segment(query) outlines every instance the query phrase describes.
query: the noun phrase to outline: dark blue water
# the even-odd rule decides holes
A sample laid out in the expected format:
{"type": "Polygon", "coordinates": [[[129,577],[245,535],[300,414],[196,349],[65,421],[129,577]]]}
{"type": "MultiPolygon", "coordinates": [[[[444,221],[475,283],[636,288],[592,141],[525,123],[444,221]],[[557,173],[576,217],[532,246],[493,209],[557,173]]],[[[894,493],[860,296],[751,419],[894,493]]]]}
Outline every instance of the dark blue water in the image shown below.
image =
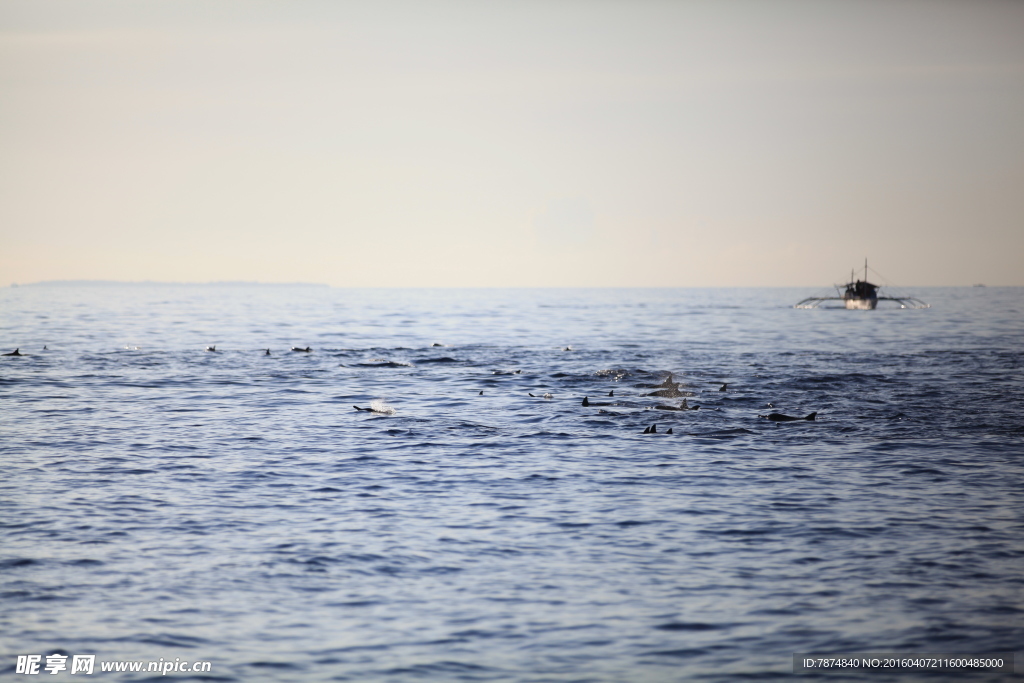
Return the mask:
{"type": "MultiPolygon", "coordinates": [[[[0,358],[0,675],[13,677],[16,654],[93,653],[100,660],[209,659],[214,681],[724,681],[789,679],[796,652],[1004,652],[1024,649],[1024,288],[917,289],[930,310],[793,310],[805,290],[340,290],[313,286],[23,286],[0,290],[0,345],[31,355],[0,358]],[[757,416],[773,412],[803,416],[816,410],[818,420],[776,424],[757,416]],[[671,372],[682,396],[651,397],[671,372]],[[678,405],[683,396],[700,411],[664,412],[654,405],[678,405]]],[[[145,680],[149,675],[95,674],[109,680],[145,680]]],[[[886,674],[862,680],[911,680],[886,674]]]]}

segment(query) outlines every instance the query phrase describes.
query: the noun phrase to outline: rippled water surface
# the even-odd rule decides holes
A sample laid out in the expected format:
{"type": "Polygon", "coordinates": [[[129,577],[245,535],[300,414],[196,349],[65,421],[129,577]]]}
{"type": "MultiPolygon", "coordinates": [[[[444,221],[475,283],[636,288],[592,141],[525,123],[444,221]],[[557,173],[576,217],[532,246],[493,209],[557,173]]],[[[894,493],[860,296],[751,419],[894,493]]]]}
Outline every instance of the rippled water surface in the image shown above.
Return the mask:
{"type": "Polygon", "coordinates": [[[930,310],[794,310],[805,290],[351,290],[295,286],[91,286],[0,288],[0,344],[30,355],[0,358],[0,676],[14,678],[15,654],[93,653],[101,660],[209,659],[208,680],[253,681],[718,681],[790,679],[795,652],[1007,652],[1024,646],[1024,289],[917,289],[930,310]],[[801,416],[817,411],[817,420],[775,424],[757,416],[772,412],[801,416]],[[679,385],[674,396],[652,396],[671,374],[679,385]],[[701,410],[663,411],[685,399],[701,410]]]}

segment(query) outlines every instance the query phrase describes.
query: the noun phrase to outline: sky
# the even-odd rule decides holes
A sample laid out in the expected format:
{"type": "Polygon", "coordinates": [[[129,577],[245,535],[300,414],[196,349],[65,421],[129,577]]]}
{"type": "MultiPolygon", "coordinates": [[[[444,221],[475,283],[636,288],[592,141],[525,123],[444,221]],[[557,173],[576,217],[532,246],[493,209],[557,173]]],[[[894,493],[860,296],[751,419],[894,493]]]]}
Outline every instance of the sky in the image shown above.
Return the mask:
{"type": "Polygon", "coordinates": [[[829,286],[865,260],[896,285],[1024,285],[1024,2],[833,0],[788,1],[516,0],[317,1],[203,0],[0,0],[0,285],[56,280],[313,282],[355,287],[577,287],[829,286]]]}

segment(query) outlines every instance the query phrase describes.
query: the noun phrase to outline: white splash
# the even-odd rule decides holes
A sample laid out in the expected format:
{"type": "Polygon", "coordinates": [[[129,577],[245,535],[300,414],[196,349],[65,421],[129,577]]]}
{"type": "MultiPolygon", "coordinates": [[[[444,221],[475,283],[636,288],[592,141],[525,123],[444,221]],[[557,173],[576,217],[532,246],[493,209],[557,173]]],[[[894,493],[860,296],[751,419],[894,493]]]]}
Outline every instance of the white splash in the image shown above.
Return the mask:
{"type": "Polygon", "coordinates": [[[382,400],[373,400],[370,405],[372,410],[377,413],[392,415],[396,413],[395,409],[382,400]]]}

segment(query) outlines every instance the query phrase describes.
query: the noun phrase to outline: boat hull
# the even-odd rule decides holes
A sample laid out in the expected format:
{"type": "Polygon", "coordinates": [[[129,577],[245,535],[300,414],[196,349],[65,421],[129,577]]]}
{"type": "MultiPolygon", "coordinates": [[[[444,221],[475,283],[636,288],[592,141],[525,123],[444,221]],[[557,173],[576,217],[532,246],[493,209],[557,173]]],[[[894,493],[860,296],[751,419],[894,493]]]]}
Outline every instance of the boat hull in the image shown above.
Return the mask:
{"type": "Polygon", "coordinates": [[[876,298],[845,298],[845,308],[849,310],[873,310],[877,307],[878,299],[876,298]]]}

